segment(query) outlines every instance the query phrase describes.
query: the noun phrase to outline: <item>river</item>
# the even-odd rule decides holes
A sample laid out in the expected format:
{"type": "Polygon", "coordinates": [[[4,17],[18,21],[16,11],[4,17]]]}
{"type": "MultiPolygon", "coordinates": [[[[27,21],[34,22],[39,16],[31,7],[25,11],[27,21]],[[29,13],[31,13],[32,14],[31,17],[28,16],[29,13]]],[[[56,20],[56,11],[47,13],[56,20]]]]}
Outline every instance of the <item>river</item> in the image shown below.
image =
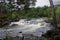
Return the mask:
{"type": "Polygon", "coordinates": [[[27,20],[29,19],[21,19],[17,22],[11,22],[11,24],[5,27],[1,28],[0,29],[0,39],[1,39],[5,38],[7,34],[12,37],[21,36],[23,35],[21,34],[32,34],[36,36],[40,36],[44,33],[45,33],[49,30],[51,29],[51,24],[49,23],[44,22],[48,20],[47,18],[33,18],[31,19],[27,20]]]}

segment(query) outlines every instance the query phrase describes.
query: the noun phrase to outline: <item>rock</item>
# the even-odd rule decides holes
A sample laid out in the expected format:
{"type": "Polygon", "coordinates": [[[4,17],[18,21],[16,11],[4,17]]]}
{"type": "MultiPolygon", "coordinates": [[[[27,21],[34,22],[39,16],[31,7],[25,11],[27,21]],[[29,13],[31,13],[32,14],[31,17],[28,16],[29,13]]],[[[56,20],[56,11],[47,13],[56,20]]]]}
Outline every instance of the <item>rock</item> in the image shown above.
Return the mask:
{"type": "Polygon", "coordinates": [[[19,33],[23,33],[21,32],[23,31],[19,32],[19,33]]]}

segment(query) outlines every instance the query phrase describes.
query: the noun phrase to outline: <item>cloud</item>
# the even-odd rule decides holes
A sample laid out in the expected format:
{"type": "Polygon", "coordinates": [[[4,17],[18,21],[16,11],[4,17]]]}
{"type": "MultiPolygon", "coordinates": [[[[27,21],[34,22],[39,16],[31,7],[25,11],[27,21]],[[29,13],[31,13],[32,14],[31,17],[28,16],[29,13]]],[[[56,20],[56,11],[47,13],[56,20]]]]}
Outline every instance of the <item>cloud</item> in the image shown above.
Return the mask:
{"type": "Polygon", "coordinates": [[[60,0],[54,0],[53,3],[54,1],[54,5],[60,5],[60,0]]]}
{"type": "Polygon", "coordinates": [[[48,6],[50,5],[48,0],[37,0],[36,5],[36,7],[39,6],[49,5],[48,6]]]}
{"type": "MultiPolygon", "coordinates": [[[[41,7],[47,5],[45,6],[50,6],[49,0],[37,0],[36,5],[36,7],[39,6],[41,7]]],[[[60,4],[60,0],[53,0],[54,5],[60,4]]]]}

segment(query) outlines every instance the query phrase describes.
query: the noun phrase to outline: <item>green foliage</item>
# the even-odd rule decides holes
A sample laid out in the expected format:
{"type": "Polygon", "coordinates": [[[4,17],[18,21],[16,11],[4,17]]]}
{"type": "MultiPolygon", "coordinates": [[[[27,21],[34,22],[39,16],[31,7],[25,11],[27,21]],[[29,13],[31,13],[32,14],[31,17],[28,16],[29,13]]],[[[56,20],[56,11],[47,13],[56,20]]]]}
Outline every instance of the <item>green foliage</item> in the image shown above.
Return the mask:
{"type": "MultiPolygon", "coordinates": [[[[52,12],[51,12],[51,8],[50,7],[44,6],[44,7],[30,8],[30,10],[27,10],[27,12],[24,12],[24,10],[21,11],[22,13],[20,14],[20,17],[21,17],[21,15],[27,18],[48,17],[50,18],[52,17],[52,12]],[[23,14],[23,15],[22,14],[23,14]]],[[[56,17],[57,19],[60,19],[60,16],[59,15],[60,15],[60,11],[59,11],[60,10],[60,6],[55,6],[56,17]]],[[[26,11],[26,10],[25,11],[26,11]]]]}
{"type": "Polygon", "coordinates": [[[43,35],[48,38],[51,37],[52,37],[59,34],[57,34],[57,31],[53,30],[48,30],[50,31],[46,31],[48,32],[43,35]]]}
{"type": "Polygon", "coordinates": [[[51,9],[49,7],[46,7],[46,6],[45,7],[30,8],[30,10],[22,10],[22,11],[20,11],[20,13],[17,14],[20,14],[20,17],[22,17],[23,16],[25,18],[51,17],[51,9]],[[46,7],[46,8],[45,7],[46,7]]]}
{"type": "Polygon", "coordinates": [[[60,28],[58,26],[58,29],[50,30],[46,32],[46,33],[41,36],[44,37],[48,40],[50,39],[51,40],[60,40],[60,28]]]}
{"type": "Polygon", "coordinates": [[[6,37],[4,40],[11,40],[11,37],[7,36],[6,37]]]}
{"type": "MultiPolygon", "coordinates": [[[[29,10],[16,10],[16,11],[13,10],[13,11],[10,12],[8,13],[3,14],[4,17],[6,16],[7,18],[12,19],[19,17],[19,18],[38,18],[38,17],[48,17],[51,18],[52,17],[51,8],[50,7],[44,6],[44,7],[31,8],[29,10]],[[6,15],[5,14],[6,14],[6,15]],[[5,15],[5,16],[4,15],[5,15]]],[[[60,15],[60,11],[59,10],[60,10],[60,6],[55,6],[55,11],[57,16],[57,19],[59,19],[60,17],[59,15],[60,15]]],[[[2,16],[0,16],[1,18],[2,16]]]]}
{"type": "Polygon", "coordinates": [[[12,12],[12,19],[16,18],[18,15],[16,12],[12,12]]]}

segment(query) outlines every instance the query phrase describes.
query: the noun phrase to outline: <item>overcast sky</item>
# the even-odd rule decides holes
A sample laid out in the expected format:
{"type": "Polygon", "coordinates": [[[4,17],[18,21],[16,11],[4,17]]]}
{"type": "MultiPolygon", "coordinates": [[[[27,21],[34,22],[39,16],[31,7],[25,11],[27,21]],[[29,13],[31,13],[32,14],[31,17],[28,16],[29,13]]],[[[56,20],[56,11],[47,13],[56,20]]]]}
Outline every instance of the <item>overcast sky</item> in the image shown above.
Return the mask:
{"type": "MultiPolygon", "coordinates": [[[[50,6],[49,1],[50,0],[37,0],[36,4],[36,8],[38,6],[44,6],[45,5],[50,6]]],[[[60,4],[60,0],[53,0],[54,4],[60,4]]]]}
{"type": "MultiPolygon", "coordinates": [[[[37,0],[35,8],[36,7],[41,6],[39,7],[46,6],[44,5],[50,6],[49,1],[50,0],[37,0]]],[[[60,4],[60,0],[53,0],[54,4],[60,4]]],[[[0,1],[1,1],[2,0],[0,0],[0,1]]],[[[15,1],[16,1],[17,0],[15,0],[15,1]]]]}

